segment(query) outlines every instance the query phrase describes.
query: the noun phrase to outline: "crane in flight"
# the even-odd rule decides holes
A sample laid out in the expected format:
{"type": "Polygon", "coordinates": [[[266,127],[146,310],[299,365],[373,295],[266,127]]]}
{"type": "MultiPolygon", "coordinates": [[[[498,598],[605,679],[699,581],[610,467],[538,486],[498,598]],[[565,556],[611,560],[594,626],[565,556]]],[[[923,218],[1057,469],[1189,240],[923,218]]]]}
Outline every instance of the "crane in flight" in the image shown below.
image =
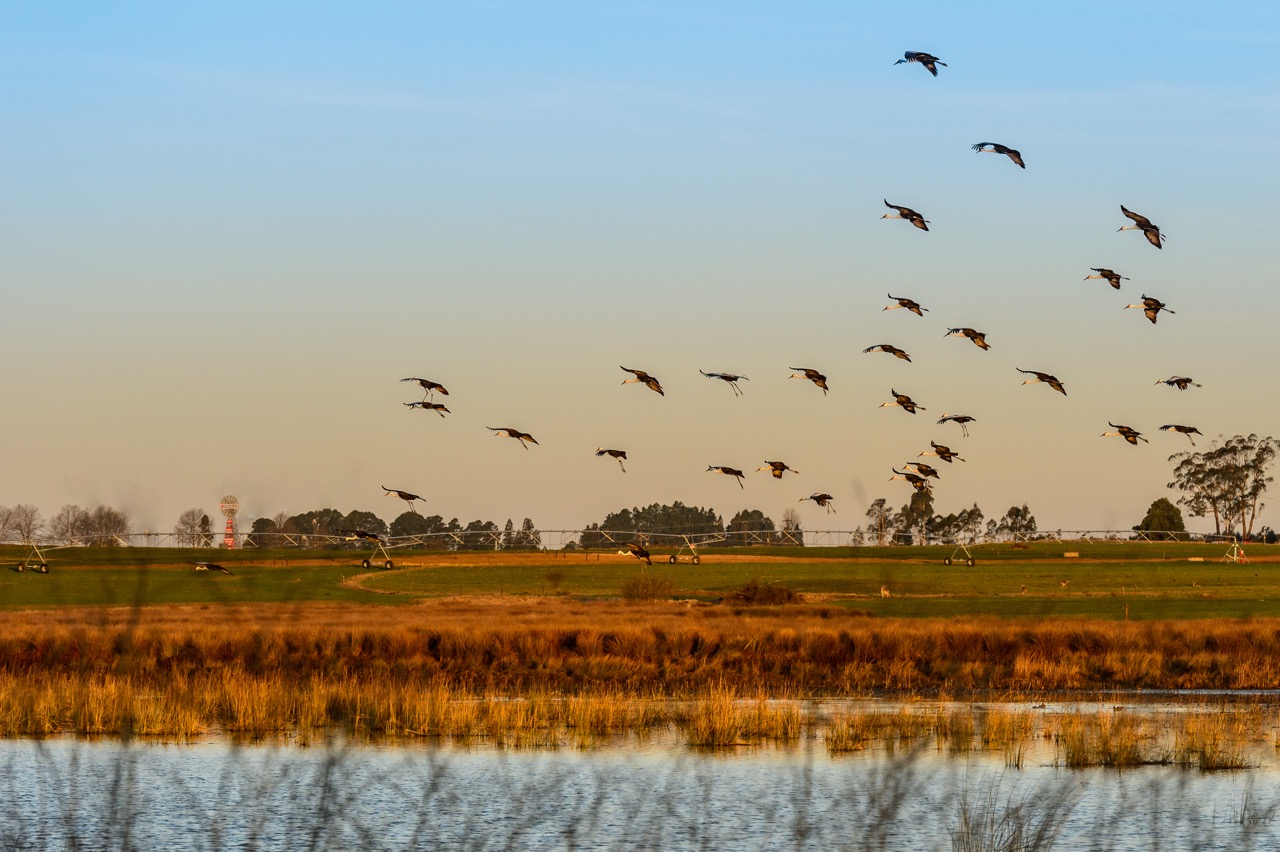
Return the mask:
{"type": "Polygon", "coordinates": [[[745,376],[721,372],[709,372],[698,370],[703,376],[724,381],[730,386],[736,396],[741,396],[743,393],[736,383],[741,380],[750,380],[745,376]]]}
{"type": "Polygon", "coordinates": [[[626,451],[615,449],[601,448],[597,448],[594,454],[598,457],[602,457],[607,455],[617,460],[623,473],[626,473],[623,462],[627,457],[626,451]]]}
{"type": "Polygon", "coordinates": [[[954,336],[966,338],[970,340],[981,349],[985,351],[990,349],[989,345],[986,341],[986,333],[976,331],[973,328],[961,327],[948,329],[944,336],[954,336]]]}
{"type": "Polygon", "coordinates": [[[504,436],[513,438],[518,440],[523,448],[527,450],[529,443],[538,444],[538,442],[531,434],[509,427],[485,427],[494,432],[496,436],[504,436]]]}
{"type": "Polygon", "coordinates": [[[1157,380],[1154,384],[1165,384],[1171,387],[1175,387],[1180,390],[1186,390],[1188,386],[1201,387],[1202,385],[1187,377],[1173,376],[1168,379],[1162,380],[1157,380]]]}
{"type": "Polygon", "coordinates": [[[1066,396],[1067,394],[1061,381],[1051,374],[1032,370],[1025,370],[1014,367],[1018,372],[1030,375],[1034,377],[1022,382],[1023,385],[1038,382],[1045,383],[1055,390],[1066,396]]]}
{"type": "Polygon", "coordinates": [[[940,425],[950,422],[956,422],[962,427],[962,436],[968,437],[967,423],[975,422],[977,418],[967,415],[949,415],[944,413],[942,417],[936,422],[940,425]]]}
{"type": "Polygon", "coordinates": [[[1166,304],[1155,298],[1149,297],[1144,294],[1141,299],[1141,304],[1130,304],[1125,306],[1125,309],[1141,309],[1146,317],[1152,324],[1156,324],[1159,312],[1162,310],[1168,313],[1173,314],[1177,313],[1167,308],[1166,304]]]}
{"type": "Polygon", "coordinates": [[[402,382],[414,382],[424,389],[424,400],[437,391],[443,395],[449,395],[448,391],[442,384],[428,379],[416,377],[410,377],[399,380],[402,382]]]}
{"type": "Polygon", "coordinates": [[[961,458],[948,447],[944,445],[939,445],[932,441],[929,443],[933,451],[925,451],[918,454],[919,457],[928,456],[934,456],[947,463],[953,463],[954,460],[965,461],[965,459],[961,458]]]}
{"type": "Polygon", "coordinates": [[[386,486],[381,486],[388,496],[394,495],[410,504],[408,508],[416,514],[418,514],[414,505],[414,501],[425,500],[420,496],[403,490],[387,488],[386,486]]]}
{"type": "Polygon", "coordinates": [[[730,476],[736,477],[740,488],[744,488],[743,482],[744,478],[744,474],[741,470],[726,466],[708,466],[707,471],[715,471],[730,476]]]}
{"type": "Polygon", "coordinates": [[[201,561],[199,562],[194,562],[195,567],[194,571],[205,571],[220,572],[232,577],[234,575],[228,569],[219,563],[201,561]]]}
{"type": "Polygon", "coordinates": [[[640,545],[629,541],[626,545],[630,554],[646,565],[652,565],[651,557],[649,551],[640,545]]]}
{"type": "Polygon", "coordinates": [[[445,417],[445,413],[451,413],[450,409],[441,403],[436,403],[425,401],[405,403],[403,404],[411,409],[418,409],[424,411],[433,411],[439,414],[442,419],[445,417]]]}
{"type": "Polygon", "coordinates": [[[908,207],[891,204],[884,198],[885,206],[898,211],[896,215],[892,214],[885,214],[880,218],[885,219],[902,219],[908,221],[917,228],[927,232],[929,230],[928,223],[918,212],[908,207]]]}
{"type": "Polygon", "coordinates": [[[1105,432],[1100,435],[1103,437],[1121,437],[1131,445],[1136,445],[1139,439],[1145,443],[1150,443],[1140,432],[1128,426],[1119,424],[1115,424],[1108,421],[1108,425],[1118,431],[1110,432],[1105,432]]]}
{"type": "Polygon", "coordinates": [[[983,142],[972,145],[972,149],[976,152],[986,152],[1007,155],[1010,160],[1021,168],[1025,170],[1025,164],[1019,151],[1004,145],[997,143],[983,142]]]}
{"type": "Polygon", "coordinates": [[[1131,280],[1127,277],[1123,276],[1113,270],[1106,268],[1091,268],[1093,274],[1087,276],[1082,280],[1106,280],[1113,288],[1117,290],[1121,289],[1120,280],[1131,280]]]}
{"type": "Polygon", "coordinates": [[[830,504],[833,499],[832,495],[825,493],[816,492],[808,496],[797,501],[802,503],[806,500],[811,500],[821,507],[825,508],[828,513],[835,513],[834,509],[830,504]]]}
{"type": "Polygon", "coordinates": [[[653,391],[665,397],[665,394],[658,379],[644,371],[620,366],[622,370],[633,374],[633,378],[624,379],[622,384],[631,383],[641,383],[653,391]]]}
{"type": "Polygon", "coordinates": [[[1176,424],[1167,424],[1158,428],[1162,431],[1175,431],[1183,434],[1187,436],[1193,446],[1195,446],[1194,439],[1190,436],[1193,434],[1204,435],[1196,427],[1176,424]]]}
{"type": "Polygon", "coordinates": [[[892,355],[899,359],[904,360],[910,363],[911,359],[907,352],[891,344],[879,344],[867,348],[863,350],[863,354],[874,352],[881,352],[892,355]]]}
{"type": "Polygon", "coordinates": [[[927,478],[919,474],[909,471],[899,471],[893,467],[894,476],[890,476],[890,481],[901,479],[908,481],[916,491],[921,491],[928,489],[929,485],[927,478]]]}
{"type": "Polygon", "coordinates": [[[1146,217],[1131,211],[1121,205],[1122,214],[1131,220],[1133,224],[1120,227],[1117,231],[1134,230],[1140,230],[1150,244],[1160,250],[1163,246],[1164,236],[1160,231],[1159,227],[1155,225],[1146,217]]]}
{"type": "Polygon", "coordinates": [[[927,410],[923,406],[919,406],[909,395],[903,394],[898,394],[895,389],[891,389],[891,395],[895,397],[895,401],[883,403],[878,407],[901,407],[909,413],[914,415],[917,410],[927,410]]]}
{"type": "Polygon", "coordinates": [[[766,460],[765,465],[757,468],[757,471],[770,471],[771,475],[776,479],[782,479],[783,473],[789,470],[794,473],[799,473],[795,469],[790,467],[785,462],[777,461],[770,461],[766,460]]]}
{"type": "Polygon", "coordinates": [[[913,63],[918,63],[928,70],[934,78],[938,76],[936,65],[941,65],[947,68],[947,64],[936,57],[928,53],[915,51],[905,51],[902,59],[897,60],[894,64],[913,63]]]}
{"type": "Polygon", "coordinates": [[[938,473],[937,469],[928,464],[917,462],[913,462],[904,464],[904,468],[915,468],[915,472],[924,477],[940,478],[940,474],[938,473]]]}
{"type": "Polygon", "coordinates": [[[912,299],[905,297],[895,297],[887,293],[889,299],[895,300],[896,304],[890,305],[881,309],[885,311],[902,308],[922,317],[924,312],[930,310],[922,307],[919,303],[912,299]]]}
{"type": "Polygon", "coordinates": [[[828,392],[827,377],[816,369],[808,368],[788,368],[794,371],[788,378],[804,378],[810,380],[819,388],[823,391],[824,397],[828,392]]]}

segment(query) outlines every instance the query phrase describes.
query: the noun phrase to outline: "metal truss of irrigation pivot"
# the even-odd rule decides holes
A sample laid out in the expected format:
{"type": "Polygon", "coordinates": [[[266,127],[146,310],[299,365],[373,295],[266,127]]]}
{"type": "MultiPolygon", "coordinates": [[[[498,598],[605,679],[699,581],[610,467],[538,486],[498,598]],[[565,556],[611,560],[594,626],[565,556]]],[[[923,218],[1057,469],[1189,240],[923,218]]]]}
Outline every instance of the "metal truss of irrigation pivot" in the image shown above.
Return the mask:
{"type": "MultiPolygon", "coordinates": [[[[876,534],[858,530],[794,530],[699,532],[612,530],[540,530],[532,532],[544,550],[580,546],[584,538],[594,543],[594,549],[621,549],[629,542],[639,542],[658,547],[759,546],[854,547],[879,545],[876,534]]],[[[935,537],[927,534],[898,532],[885,537],[885,544],[904,546],[1052,542],[1061,544],[1107,542],[1235,542],[1237,537],[1230,535],[1122,530],[1061,530],[985,535],[935,537]]],[[[0,543],[29,547],[54,548],[97,546],[184,548],[214,548],[214,537],[196,534],[138,532],[123,534],[77,536],[69,540],[47,537],[30,540],[9,539],[0,543]]],[[[382,537],[381,542],[388,549],[464,550],[501,550],[513,540],[500,530],[457,531],[382,537]]],[[[360,550],[360,545],[344,534],[257,533],[236,533],[236,547],[259,548],[320,549],[339,546],[360,550]]],[[[514,532],[514,544],[517,549],[526,541],[522,530],[514,532]]]]}

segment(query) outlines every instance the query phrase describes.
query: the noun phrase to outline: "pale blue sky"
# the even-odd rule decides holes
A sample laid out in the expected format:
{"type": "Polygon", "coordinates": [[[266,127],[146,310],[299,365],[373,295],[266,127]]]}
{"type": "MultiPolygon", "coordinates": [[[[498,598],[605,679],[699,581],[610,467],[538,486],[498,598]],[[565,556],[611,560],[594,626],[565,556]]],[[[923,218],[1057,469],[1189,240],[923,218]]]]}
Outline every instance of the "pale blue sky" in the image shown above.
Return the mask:
{"type": "Polygon", "coordinates": [[[944,471],[934,497],[943,513],[977,503],[992,517],[1025,500],[1045,528],[1128,528],[1166,488],[1169,454],[1189,448],[1185,438],[1156,431],[1165,422],[1196,424],[1207,436],[1278,432],[1274,385],[1277,260],[1271,249],[1280,196],[1280,11],[1266,3],[1066,4],[1052,10],[952,4],[636,4],[403,2],[374,4],[12,4],[0,9],[0,237],[6,296],[0,327],[6,458],[0,504],[114,503],[153,530],[232,491],[251,516],[328,507],[398,513],[378,485],[406,488],[427,496],[426,513],[576,528],[620,507],[678,500],[719,510],[800,508],[806,527],[852,527],[875,496],[902,505],[910,489],[888,475],[936,439],[969,459],[944,471]],[[407,375],[426,375],[449,386],[450,418],[407,411],[407,375]],[[1163,252],[1121,226],[1120,203],[1149,216],[1169,234],[1163,252]],[[924,212],[932,232],[881,219],[884,197],[924,212]],[[1123,305],[1146,292],[1178,311],[1153,326],[1123,305]],[[925,319],[882,310],[886,292],[912,296],[932,309],[925,319]],[[1071,396],[1020,383],[1015,366],[1058,374],[1071,396]],[[904,50],[931,51],[948,64],[935,79],[917,65],[892,65],[904,50]],[[790,367],[817,366],[830,376],[831,396],[786,377],[790,367]],[[1110,420],[1135,426],[1152,440],[1136,448],[1100,436],[1110,420]],[[621,363],[662,378],[667,397],[622,382],[621,363]],[[527,453],[483,427],[517,426],[543,443],[527,453]],[[1029,168],[968,148],[984,140],[1020,148],[1029,168]],[[767,458],[788,460],[802,475],[777,482],[753,470],[767,458]],[[944,411],[977,416],[970,439],[934,422],[944,411]],[[928,412],[879,409],[892,387],[911,394],[928,412]],[[990,353],[942,332],[967,325],[989,332],[990,353]],[[1084,277],[1095,265],[1130,277],[1121,293],[1084,277]],[[746,373],[742,399],[698,369],[746,373]],[[747,490],[704,470],[712,463],[748,469],[747,490]],[[590,452],[604,444],[629,450],[628,474],[590,452]],[[860,351],[881,342],[908,349],[914,364],[860,351]],[[835,516],[797,500],[819,489],[835,494],[835,516]],[[1176,372],[1205,384],[1184,393],[1153,383],[1176,372]]]}

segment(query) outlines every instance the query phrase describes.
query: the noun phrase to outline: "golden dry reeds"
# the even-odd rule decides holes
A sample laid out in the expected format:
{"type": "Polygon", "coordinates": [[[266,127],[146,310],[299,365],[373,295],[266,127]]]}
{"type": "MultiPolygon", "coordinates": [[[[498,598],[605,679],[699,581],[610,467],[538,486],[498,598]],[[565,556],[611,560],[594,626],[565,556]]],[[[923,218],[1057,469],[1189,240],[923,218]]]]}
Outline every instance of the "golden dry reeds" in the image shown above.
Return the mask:
{"type": "Polygon", "coordinates": [[[1090,714],[1073,714],[1060,717],[1055,735],[1055,742],[1060,762],[1069,768],[1081,768],[1097,766],[1113,768],[1126,768],[1170,762],[1170,752],[1158,743],[1152,721],[1142,716],[1127,712],[1107,711],[1090,714]]]}
{"type": "MultiPolygon", "coordinates": [[[[1062,689],[1244,687],[1280,688],[1280,621],[1115,623],[1082,621],[876,620],[834,612],[751,610],[749,614],[691,604],[544,601],[451,601],[380,610],[374,623],[365,607],[338,605],[143,608],[133,611],[90,609],[10,613],[0,625],[0,736],[46,736],[58,733],[193,736],[212,730],[250,738],[292,735],[307,743],[316,733],[339,727],[358,737],[440,737],[482,739],[515,747],[568,743],[585,747],[614,735],[676,726],[692,744],[794,741],[811,722],[799,699],[876,691],[900,697],[946,689],[961,692],[1016,690],[1025,697],[1062,689]]],[[[934,715],[907,707],[869,721],[849,714],[832,719],[828,746],[839,752],[877,739],[887,746],[931,736],[945,750],[998,749],[1019,766],[1029,720],[959,707],[934,715]]],[[[1067,763],[1118,765],[1170,758],[1171,752],[1151,752],[1118,721],[1110,728],[1053,730],[1067,763]]],[[[1185,732],[1186,764],[1208,768],[1232,763],[1233,753],[1213,750],[1213,738],[1185,732]]]]}
{"type": "Polygon", "coordinates": [[[1173,749],[1173,762],[1184,768],[1194,768],[1204,771],[1233,770],[1246,768],[1249,764],[1244,755],[1244,744],[1250,737],[1250,728],[1248,715],[1232,711],[1224,712],[1188,714],[1181,718],[1175,734],[1173,749]]]}
{"type": "Polygon", "coordinates": [[[14,613],[0,627],[0,673],[69,674],[81,678],[126,675],[148,682],[225,670],[280,681],[361,676],[408,684],[444,680],[460,688],[498,693],[613,689],[681,696],[722,684],[736,689],[803,694],[848,694],[871,689],[906,694],[939,690],[1036,692],[1120,688],[1280,688],[1280,621],[1114,622],[1026,622],[977,618],[952,621],[870,619],[856,615],[758,610],[739,615],[720,607],[679,604],[582,603],[555,599],[537,603],[441,602],[378,611],[377,623],[369,623],[367,610],[356,606],[240,607],[229,613],[174,606],[128,613],[84,611],[76,623],[66,613],[14,613]],[[95,630],[84,626],[91,617],[102,622],[95,630]]]}

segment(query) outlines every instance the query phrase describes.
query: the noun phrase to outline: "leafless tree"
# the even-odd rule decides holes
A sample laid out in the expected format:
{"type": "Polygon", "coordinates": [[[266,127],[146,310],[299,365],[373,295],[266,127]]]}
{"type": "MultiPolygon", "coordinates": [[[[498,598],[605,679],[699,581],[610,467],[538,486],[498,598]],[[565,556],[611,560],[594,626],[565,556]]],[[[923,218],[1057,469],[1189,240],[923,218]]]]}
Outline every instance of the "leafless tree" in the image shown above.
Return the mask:
{"type": "Polygon", "coordinates": [[[172,531],[176,539],[178,546],[187,547],[198,547],[202,541],[200,534],[200,519],[203,514],[202,510],[198,508],[190,508],[180,515],[172,531]]]}
{"type": "Polygon", "coordinates": [[[65,504],[50,519],[48,523],[48,532],[52,539],[63,544],[70,545],[85,544],[85,539],[92,531],[91,512],[75,504],[65,504]]]}
{"type": "Polygon", "coordinates": [[[801,526],[800,512],[794,507],[787,507],[782,514],[782,527],[779,537],[779,542],[785,545],[804,546],[804,538],[801,526]]]}
{"type": "Polygon", "coordinates": [[[128,535],[131,520],[126,512],[109,506],[98,506],[90,514],[90,529],[98,545],[114,546],[120,543],[119,537],[128,535]]]}
{"type": "Polygon", "coordinates": [[[18,504],[11,508],[11,517],[12,529],[21,539],[25,543],[29,543],[44,529],[44,521],[38,508],[29,504],[18,504]]]}
{"type": "Polygon", "coordinates": [[[10,536],[14,534],[13,525],[13,512],[12,508],[5,506],[0,506],[0,541],[8,540],[10,536]]]}

